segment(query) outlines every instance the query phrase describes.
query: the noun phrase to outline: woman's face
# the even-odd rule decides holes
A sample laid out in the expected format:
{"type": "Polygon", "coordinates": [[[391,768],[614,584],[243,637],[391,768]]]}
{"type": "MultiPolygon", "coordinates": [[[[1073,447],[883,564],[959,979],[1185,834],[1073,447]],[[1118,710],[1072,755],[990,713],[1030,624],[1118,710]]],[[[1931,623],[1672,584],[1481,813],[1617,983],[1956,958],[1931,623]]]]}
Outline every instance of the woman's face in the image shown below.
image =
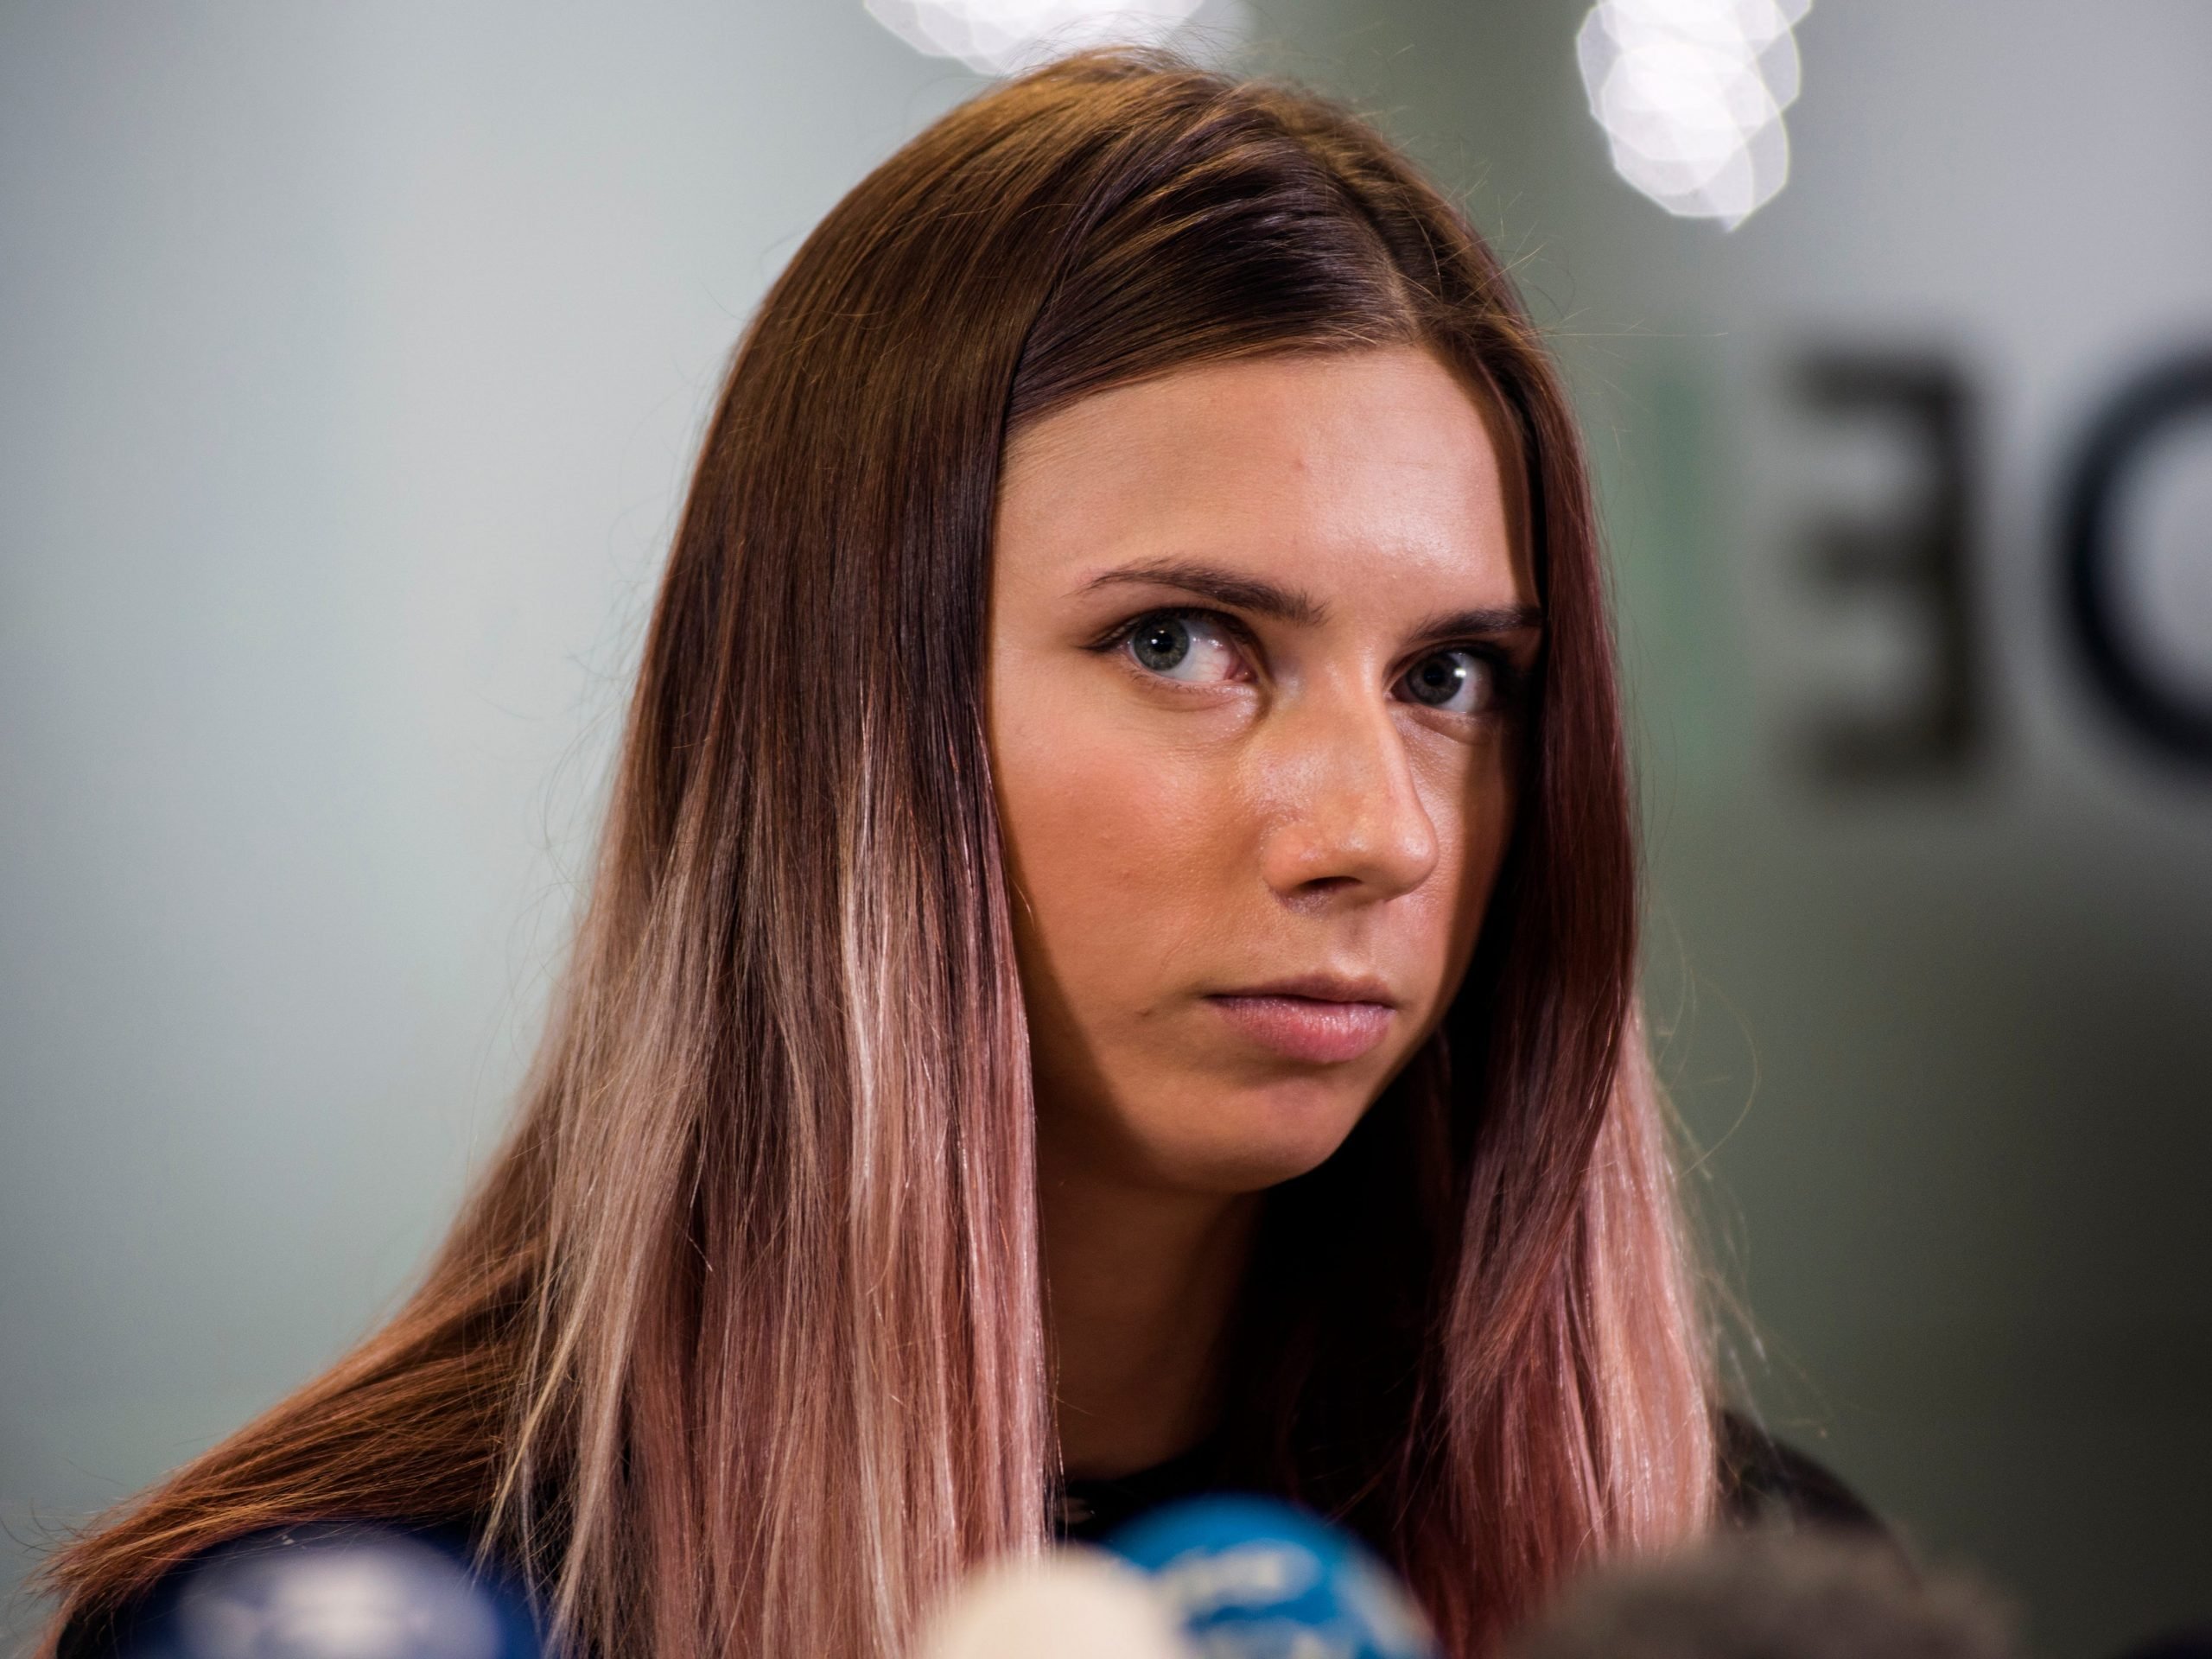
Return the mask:
{"type": "Polygon", "coordinates": [[[1255,1192],[1325,1160],[1439,1020],[1465,972],[1510,827],[1517,698],[1541,638],[1532,582],[1484,415],[1455,375],[1428,353],[1407,347],[1269,357],[1192,368],[1084,398],[1021,429],[1010,443],[998,509],[989,630],[988,712],[1037,1082],[1040,1159],[1049,1180],[1077,1168],[1118,1181],[1218,1193],[1255,1192]]]}

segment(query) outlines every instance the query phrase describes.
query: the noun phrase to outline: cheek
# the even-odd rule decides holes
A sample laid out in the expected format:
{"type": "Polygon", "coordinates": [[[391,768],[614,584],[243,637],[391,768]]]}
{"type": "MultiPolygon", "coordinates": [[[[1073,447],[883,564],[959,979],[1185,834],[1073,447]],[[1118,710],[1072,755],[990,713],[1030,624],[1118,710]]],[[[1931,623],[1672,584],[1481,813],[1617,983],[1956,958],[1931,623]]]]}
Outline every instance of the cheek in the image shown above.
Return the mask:
{"type": "Polygon", "coordinates": [[[994,758],[1007,861],[1023,905],[1024,979],[1047,982],[1090,1020],[1113,1010],[1141,1014],[1146,984],[1169,977],[1202,929],[1200,922],[1236,830],[1235,794],[1202,755],[1160,742],[1158,733],[1075,696],[1010,697],[994,725],[994,758]]]}

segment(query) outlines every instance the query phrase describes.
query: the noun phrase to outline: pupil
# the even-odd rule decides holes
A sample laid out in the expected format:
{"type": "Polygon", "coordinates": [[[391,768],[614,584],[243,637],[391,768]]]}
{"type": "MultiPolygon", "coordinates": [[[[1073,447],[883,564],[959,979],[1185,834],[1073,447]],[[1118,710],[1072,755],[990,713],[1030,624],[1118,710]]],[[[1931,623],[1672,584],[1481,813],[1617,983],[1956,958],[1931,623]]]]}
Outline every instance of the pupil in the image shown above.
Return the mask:
{"type": "Polygon", "coordinates": [[[1156,671],[1164,671],[1178,665],[1188,653],[1190,639],[1187,626],[1170,617],[1149,621],[1136,631],[1132,641],[1135,655],[1143,665],[1156,671]]]}
{"type": "Polygon", "coordinates": [[[1457,695],[1466,679],[1466,666],[1455,656],[1440,656],[1429,659],[1417,667],[1413,675],[1413,690],[1418,700],[1433,706],[1448,702],[1457,695]]]}

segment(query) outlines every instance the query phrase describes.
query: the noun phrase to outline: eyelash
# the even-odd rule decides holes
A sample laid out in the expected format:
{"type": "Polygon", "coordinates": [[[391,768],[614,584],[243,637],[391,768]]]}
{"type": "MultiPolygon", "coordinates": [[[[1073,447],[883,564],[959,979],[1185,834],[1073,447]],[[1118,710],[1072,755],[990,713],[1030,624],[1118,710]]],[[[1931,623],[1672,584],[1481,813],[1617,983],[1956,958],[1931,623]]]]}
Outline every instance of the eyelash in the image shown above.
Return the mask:
{"type": "MultiPolygon", "coordinates": [[[[1217,625],[1243,650],[1257,655],[1259,641],[1241,619],[1230,613],[1198,607],[1155,607],[1128,617],[1089,646],[1102,655],[1123,649],[1144,624],[1163,617],[1205,620],[1217,625]]],[[[1510,712],[1519,699],[1524,677],[1519,666],[1495,643],[1483,640],[1442,640],[1431,645],[1421,656],[1408,661],[1392,679],[1393,685],[1417,664],[1433,655],[1461,650],[1482,660],[1493,676],[1499,712],[1510,712]]]]}

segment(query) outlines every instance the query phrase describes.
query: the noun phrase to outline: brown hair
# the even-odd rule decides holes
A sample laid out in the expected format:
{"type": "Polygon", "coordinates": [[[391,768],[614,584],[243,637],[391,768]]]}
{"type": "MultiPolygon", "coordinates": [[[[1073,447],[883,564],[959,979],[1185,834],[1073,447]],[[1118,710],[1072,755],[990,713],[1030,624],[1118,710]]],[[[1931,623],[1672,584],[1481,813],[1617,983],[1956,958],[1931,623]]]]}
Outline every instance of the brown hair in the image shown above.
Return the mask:
{"type": "Polygon", "coordinates": [[[1192,363],[1265,353],[1421,343],[1484,388],[1513,436],[1547,624],[1510,847],[1471,971],[1446,1021],[1326,1165],[1273,1193],[1230,1352],[1236,1465],[1359,1526],[1396,1559],[1458,1655],[1473,1655],[1586,1558],[1672,1540],[1707,1523],[1715,1484],[1704,1341],[1685,1275],[1669,1157],[1634,1013],[1635,864],[1622,741],[1589,492],[1575,426],[1540,340],[1468,219],[1359,118],[1300,92],[1226,79],[1156,52],[1080,54],[988,90],[903,147],[833,208],[772,287],[742,338],[708,435],[653,616],[590,898],[514,1129],[411,1301],[338,1365],[52,1559],[46,1575],[79,1616],[114,1607],[191,1552],[256,1527],[336,1514],[464,1522],[541,1586],[560,1630],[607,1655],[887,1655],[967,1563],[1041,1541],[1054,1454],[1039,1287],[1029,1065],[982,712],[982,652],[997,474],[1010,430],[1088,393],[1192,363]]]}

